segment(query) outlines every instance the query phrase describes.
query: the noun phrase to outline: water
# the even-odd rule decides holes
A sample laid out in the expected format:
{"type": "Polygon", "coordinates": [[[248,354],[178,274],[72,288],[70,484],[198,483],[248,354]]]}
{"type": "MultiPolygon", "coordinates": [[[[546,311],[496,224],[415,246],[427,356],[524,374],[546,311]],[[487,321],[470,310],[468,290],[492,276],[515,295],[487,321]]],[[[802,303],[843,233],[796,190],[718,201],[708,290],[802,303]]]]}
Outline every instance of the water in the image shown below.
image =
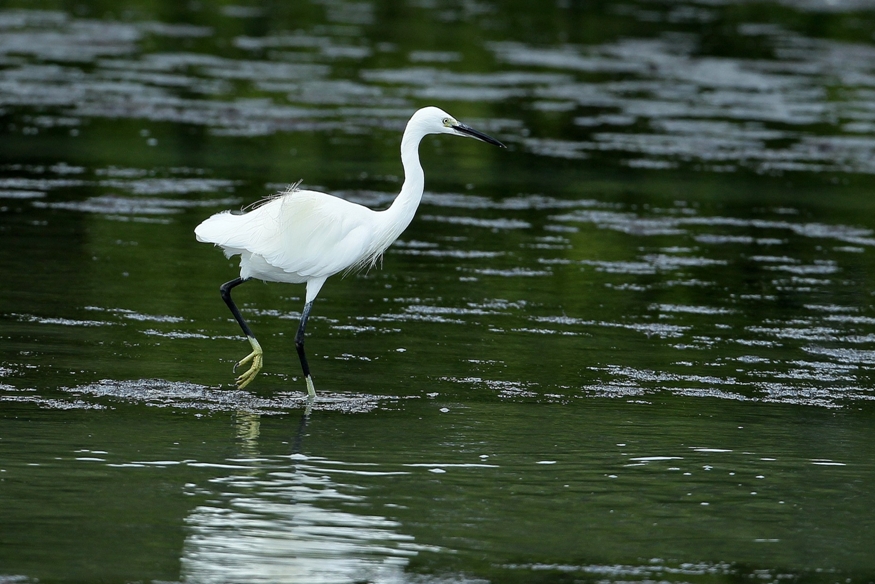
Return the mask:
{"type": "Polygon", "coordinates": [[[869,1],[658,3],[346,2],[323,0],[282,5],[143,3],[8,3],[0,12],[0,446],[0,581],[321,582],[697,582],[750,581],[869,582],[875,580],[874,426],[875,308],[873,303],[875,22],[869,1]],[[329,280],[315,305],[307,340],[319,399],[308,414],[293,339],[303,301],[302,287],[249,282],[235,296],[265,349],[265,369],[253,385],[237,391],[230,368],[250,350],[218,295],[218,285],[236,276],[235,264],[193,238],[192,228],[214,211],[241,207],[297,181],[379,209],[400,189],[399,136],[412,110],[432,103],[510,145],[507,151],[453,138],[430,137],[421,145],[428,189],[413,225],[387,253],[381,270],[329,280]]]}

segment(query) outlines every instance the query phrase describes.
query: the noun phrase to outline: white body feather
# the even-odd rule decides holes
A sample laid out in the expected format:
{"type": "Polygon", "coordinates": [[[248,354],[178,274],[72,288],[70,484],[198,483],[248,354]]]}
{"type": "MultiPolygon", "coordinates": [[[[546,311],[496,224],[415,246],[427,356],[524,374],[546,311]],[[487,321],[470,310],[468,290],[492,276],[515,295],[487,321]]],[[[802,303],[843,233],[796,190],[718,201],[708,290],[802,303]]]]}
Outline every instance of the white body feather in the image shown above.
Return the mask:
{"type": "Polygon", "coordinates": [[[226,211],[214,215],[197,226],[195,233],[199,241],[212,243],[223,248],[226,256],[240,255],[240,275],[242,279],[255,278],[271,282],[307,283],[306,303],[313,301],[327,278],[342,271],[372,266],[409,225],[421,200],[424,186],[424,175],[419,161],[418,148],[421,138],[430,133],[454,133],[449,124],[458,122],[434,106],[417,111],[409,121],[402,138],[401,156],[406,178],[401,191],[391,206],[383,211],[377,211],[321,192],[291,189],[244,214],[236,214],[226,211]]]}
{"type": "Polygon", "coordinates": [[[372,266],[403,230],[388,222],[389,210],[380,212],[321,192],[303,190],[291,190],[268,201],[245,214],[236,214],[226,211],[213,215],[194,229],[198,240],[221,246],[228,258],[240,254],[240,278],[254,278],[272,282],[311,283],[308,290],[314,297],[321,285],[328,277],[348,269],[372,266]]]}

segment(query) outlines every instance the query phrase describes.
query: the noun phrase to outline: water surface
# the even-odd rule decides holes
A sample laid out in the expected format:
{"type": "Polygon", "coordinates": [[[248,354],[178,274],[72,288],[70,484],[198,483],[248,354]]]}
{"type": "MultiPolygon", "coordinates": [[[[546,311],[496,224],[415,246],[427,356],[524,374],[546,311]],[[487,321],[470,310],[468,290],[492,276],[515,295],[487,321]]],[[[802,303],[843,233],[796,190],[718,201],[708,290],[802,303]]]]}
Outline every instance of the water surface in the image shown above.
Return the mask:
{"type": "Polygon", "coordinates": [[[686,3],[346,2],[333,0],[282,5],[141,3],[9,4],[0,11],[0,323],[0,581],[323,582],[678,582],[755,581],[870,582],[875,578],[873,375],[875,352],[873,176],[875,172],[875,7],[868,2],[686,3]],[[265,350],[265,370],[245,391],[234,388],[231,367],[250,349],[218,295],[218,285],[237,276],[235,263],[194,239],[192,228],[214,211],[245,206],[294,182],[376,208],[388,206],[403,181],[397,150],[405,121],[417,107],[434,104],[508,144],[508,151],[446,137],[427,137],[421,148],[427,188],[417,217],[377,270],[329,280],[314,307],[307,342],[319,398],[309,409],[292,340],[303,304],[303,287],[248,282],[235,296],[265,350]]]}

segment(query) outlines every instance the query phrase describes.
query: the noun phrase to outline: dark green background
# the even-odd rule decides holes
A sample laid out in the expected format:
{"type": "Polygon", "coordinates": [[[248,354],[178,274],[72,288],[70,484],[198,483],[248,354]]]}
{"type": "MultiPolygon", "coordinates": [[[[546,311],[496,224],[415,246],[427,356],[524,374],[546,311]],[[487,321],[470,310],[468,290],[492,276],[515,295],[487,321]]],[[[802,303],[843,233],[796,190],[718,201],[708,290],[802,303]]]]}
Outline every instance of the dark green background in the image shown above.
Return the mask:
{"type": "Polygon", "coordinates": [[[240,6],[207,2],[11,2],[0,8],[0,552],[0,582],[422,582],[731,581],[870,582],[875,576],[872,368],[875,363],[872,266],[875,129],[875,13],[867,3],[357,2],[322,0],[240,6]],[[307,341],[319,399],[308,417],[293,343],[304,287],[248,282],[235,296],[265,349],[265,372],[243,392],[233,388],[231,366],[250,349],[218,296],[218,285],[237,276],[236,264],[193,238],[193,227],[215,211],[241,207],[296,181],[378,208],[387,206],[403,179],[397,153],[404,123],[415,109],[432,103],[508,144],[506,151],[448,137],[429,137],[421,145],[427,192],[417,218],[375,271],[329,280],[315,305],[307,341]]]}

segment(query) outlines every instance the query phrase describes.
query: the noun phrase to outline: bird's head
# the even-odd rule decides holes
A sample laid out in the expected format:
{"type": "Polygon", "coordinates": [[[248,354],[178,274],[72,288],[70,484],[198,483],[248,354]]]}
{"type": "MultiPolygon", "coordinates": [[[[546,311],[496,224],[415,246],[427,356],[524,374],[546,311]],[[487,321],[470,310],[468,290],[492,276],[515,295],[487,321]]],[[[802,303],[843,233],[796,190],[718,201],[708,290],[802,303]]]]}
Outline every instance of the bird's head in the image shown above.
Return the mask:
{"type": "Polygon", "coordinates": [[[504,144],[488,135],[459,122],[451,115],[437,107],[426,107],[417,111],[411,119],[411,122],[417,122],[428,133],[434,134],[443,133],[472,138],[503,148],[507,148],[504,144]]]}

